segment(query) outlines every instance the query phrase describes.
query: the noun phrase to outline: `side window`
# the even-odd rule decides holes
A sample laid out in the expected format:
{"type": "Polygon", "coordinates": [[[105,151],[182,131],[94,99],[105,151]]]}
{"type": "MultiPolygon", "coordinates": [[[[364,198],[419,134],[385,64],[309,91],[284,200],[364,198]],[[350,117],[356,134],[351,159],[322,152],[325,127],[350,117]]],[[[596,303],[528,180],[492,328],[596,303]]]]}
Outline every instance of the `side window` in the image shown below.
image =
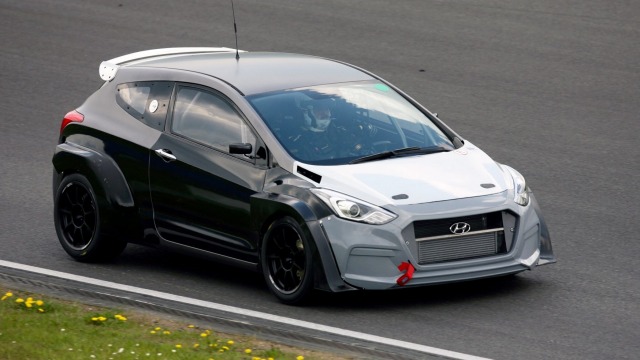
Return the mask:
{"type": "Polygon", "coordinates": [[[169,82],[136,82],[132,83],[126,83],[118,85],[117,90],[116,101],[120,107],[137,120],[142,122],[149,126],[159,130],[163,130],[165,124],[168,106],[173,88],[173,83],[169,82]]]}
{"type": "MultiPolygon", "coordinates": [[[[220,95],[205,90],[187,87],[178,87],[171,126],[171,131],[204,144],[225,152],[229,152],[229,144],[248,143],[252,145],[252,156],[256,146],[256,138],[251,130],[231,104],[220,95]]],[[[245,155],[236,155],[241,158],[245,155]]]]}

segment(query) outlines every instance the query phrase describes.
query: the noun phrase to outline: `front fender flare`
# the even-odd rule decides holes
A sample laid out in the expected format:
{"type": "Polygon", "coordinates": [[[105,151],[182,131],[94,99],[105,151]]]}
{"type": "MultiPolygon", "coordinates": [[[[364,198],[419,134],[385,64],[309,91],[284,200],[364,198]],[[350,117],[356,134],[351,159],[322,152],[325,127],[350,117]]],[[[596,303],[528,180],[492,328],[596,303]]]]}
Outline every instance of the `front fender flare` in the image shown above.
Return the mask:
{"type": "Polygon", "coordinates": [[[539,205],[532,192],[530,195],[533,208],[539,220],[540,226],[540,257],[538,265],[542,265],[556,263],[557,259],[553,251],[550,234],[545,220],[540,209],[539,205]]]}
{"type": "Polygon", "coordinates": [[[320,258],[320,264],[317,264],[323,276],[316,278],[316,288],[337,292],[356,289],[344,282],[337,266],[330,243],[323,230],[319,217],[329,210],[320,207],[313,202],[306,202],[290,195],[267,193],[259,193],[251,197],[252,225],[260,235],[260,242],[269,225],[278,218],[285,216],[290,216],[297,220],[301,226],[307,229],[315,244],[320,258]]]}

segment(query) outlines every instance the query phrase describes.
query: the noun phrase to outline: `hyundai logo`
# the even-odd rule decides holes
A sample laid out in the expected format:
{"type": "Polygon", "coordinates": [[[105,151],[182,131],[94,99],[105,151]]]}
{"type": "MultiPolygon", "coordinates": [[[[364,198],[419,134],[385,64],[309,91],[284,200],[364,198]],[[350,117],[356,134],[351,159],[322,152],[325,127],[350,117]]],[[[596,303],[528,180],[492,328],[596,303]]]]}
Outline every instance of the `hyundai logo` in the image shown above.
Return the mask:
{"type": "Polygon", "coordinates": [[[463,222],[459,222],[451,225],[449,229],[450,229],[451,233],[460,235],[468,232],[471,230],[471,226],[467,223],[463,222]]]}

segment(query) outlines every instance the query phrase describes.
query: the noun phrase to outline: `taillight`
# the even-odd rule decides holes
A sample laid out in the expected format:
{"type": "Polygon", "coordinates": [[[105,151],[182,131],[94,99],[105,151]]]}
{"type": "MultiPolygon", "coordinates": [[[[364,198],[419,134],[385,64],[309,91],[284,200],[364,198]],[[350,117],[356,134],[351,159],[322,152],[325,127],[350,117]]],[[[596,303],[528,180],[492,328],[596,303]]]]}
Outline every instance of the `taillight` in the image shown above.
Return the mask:
{"type": "Polygon", "coordinates": [[[74,122],[82,122],[84,119],[84,115],[75,110],[68,112],[63,119],[62,122],[60,130],[61,135],[64,129],[69,123],[74,122]]]}

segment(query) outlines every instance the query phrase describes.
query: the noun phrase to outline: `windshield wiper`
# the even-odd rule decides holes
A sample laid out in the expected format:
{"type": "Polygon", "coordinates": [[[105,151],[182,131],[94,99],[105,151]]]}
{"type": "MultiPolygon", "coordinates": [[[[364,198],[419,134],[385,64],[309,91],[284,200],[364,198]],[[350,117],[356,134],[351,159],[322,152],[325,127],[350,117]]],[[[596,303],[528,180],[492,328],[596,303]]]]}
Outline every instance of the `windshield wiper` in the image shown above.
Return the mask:
{"type": "Polygon", "coordinates": [[[419,155],[450,151],[448,149],[441,147],[407,147],[398,149],[365,156],[360,158],[355,159],[349,162],[349,164],[354,164],[378,160],[390,158],[394,157],[398,157],[410,155],[419,155]]]}

